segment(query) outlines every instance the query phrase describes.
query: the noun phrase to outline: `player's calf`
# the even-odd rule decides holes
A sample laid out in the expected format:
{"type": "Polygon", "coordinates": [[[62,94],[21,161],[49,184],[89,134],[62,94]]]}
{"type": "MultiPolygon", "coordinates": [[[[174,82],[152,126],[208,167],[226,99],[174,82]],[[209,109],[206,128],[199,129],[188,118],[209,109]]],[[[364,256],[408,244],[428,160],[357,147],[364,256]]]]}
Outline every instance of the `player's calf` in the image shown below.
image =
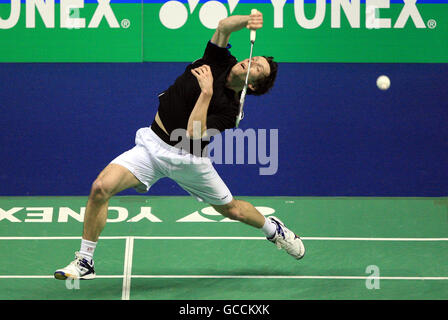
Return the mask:
{"type": "Polygon", "coordinates": [[[253,205],[246,201],[233,199],[232,201],[227,204],[223,205],[212,205],[217,212],[230,219],[242,222],[248,225],[252,226],[256,228],[261,228],[265,221],[264,217],[253,205]]]}

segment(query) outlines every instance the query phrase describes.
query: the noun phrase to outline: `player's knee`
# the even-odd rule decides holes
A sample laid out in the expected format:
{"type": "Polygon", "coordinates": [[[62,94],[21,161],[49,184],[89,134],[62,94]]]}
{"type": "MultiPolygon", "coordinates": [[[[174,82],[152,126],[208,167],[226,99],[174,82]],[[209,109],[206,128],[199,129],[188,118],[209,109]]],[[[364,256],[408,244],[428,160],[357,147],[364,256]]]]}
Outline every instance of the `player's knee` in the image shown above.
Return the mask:
{"type": "Polygon", "coordinates": [[[232,220],[243,221],[244,219],[242,212],[239,207],[235,205],[236,206],[224,206],[222,207],[217,211],[226,217],[232,220]]]}
{"type": "Polygon", "coordinates": [[[111,195],[107,187],[101,179],[97,179],[93,182],[92,186],[90,196],[91,199],[96,202],[104,202],[110,199],[111,195]]]}

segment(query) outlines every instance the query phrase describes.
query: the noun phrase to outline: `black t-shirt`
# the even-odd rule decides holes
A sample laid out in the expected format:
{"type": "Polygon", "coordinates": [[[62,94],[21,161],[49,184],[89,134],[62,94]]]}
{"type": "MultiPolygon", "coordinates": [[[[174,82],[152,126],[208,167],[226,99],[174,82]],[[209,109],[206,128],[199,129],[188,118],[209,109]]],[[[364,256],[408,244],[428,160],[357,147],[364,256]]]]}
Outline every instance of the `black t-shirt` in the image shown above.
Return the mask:
{"type": "MultiPolygon", "coordinates": [[[[235,122],[239,109],[239,102],[235,97],[235,92],[225,86],[226,80],[230,70],[237,62],[236,58],[229,51],[230,45],[225,48],[221,48],[209,41],[208,42],[202,58],[195,61],[191,64],[187,66],[183,74],[178,77],[170,87],[159,95],[159,106],[158,113],[163,124],[169,135],[176,129],[186,129],[190,115],[194,107],[201,92],[200,87],[196,78],[191,72],[191,70],[205,64],[210,66],[213,78],[213,95],[208,109],[206,125],[208,129],[216,129],[221,132],[235,126],[235,122]]],[[[154,122],[152,127],[158,136],[171,145],[179,145],[181,138],[175,141],[171,141],[161,129],[154,122]]],[[[201,150],[209,143],[209,138],[201,142],[201,150]]],[[[191,149],[186,151],[193,153],[191,149]]],[[[183,145],[184,150],[188,148],[183,145]]]]}

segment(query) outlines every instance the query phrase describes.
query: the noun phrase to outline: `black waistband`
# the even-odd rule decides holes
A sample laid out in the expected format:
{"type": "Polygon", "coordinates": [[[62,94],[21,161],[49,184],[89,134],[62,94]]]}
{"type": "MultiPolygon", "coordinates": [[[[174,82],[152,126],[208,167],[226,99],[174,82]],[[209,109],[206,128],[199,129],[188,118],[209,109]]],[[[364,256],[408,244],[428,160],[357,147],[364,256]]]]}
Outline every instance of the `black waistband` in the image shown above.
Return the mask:
{"type": "Polygon", "coordinates": [[[178,145],[178,141],[171,141],[170,138],[156,122],[155,119],[151,125],[151,128],[158,137],[163,141],[168,144],[172,146],[176,146],[177,143],[178,145]]]}
{"type": "Polygon", "coordinates": [[[207,149],[208,141],[194,141],[184,136],[179,138],[177,141],[175,139],[174,141],[170,140],[170,136],[165,133],[161,127],[157,124],[155,119],[151,125],[151,128],[158,137],[167,144],[184,150],[199,157],[207,156],[207,149]],[[184,141],[182,139],[188,140],[188,144],[182,143],[184,141]],[[200,146],[196,144],[199,142],[200,146]]]}

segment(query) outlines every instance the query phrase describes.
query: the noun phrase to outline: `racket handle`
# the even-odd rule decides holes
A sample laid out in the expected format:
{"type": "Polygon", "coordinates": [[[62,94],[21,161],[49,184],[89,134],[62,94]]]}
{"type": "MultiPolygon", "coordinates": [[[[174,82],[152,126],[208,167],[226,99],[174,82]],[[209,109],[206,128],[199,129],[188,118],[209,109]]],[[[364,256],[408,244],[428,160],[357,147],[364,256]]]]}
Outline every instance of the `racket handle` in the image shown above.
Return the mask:
{"type": "Polygon", "coordinates": [[[238,115],[236,119],[235,128],[238,128],[239,126],[240,121],[241,119],[239,115],[238,115]]]}
{"type": "MultiPolygon", "coordinates": [[[[253,44],[255,42],[256,36],[256,30],[251,30],[250,33],[250,40],[253,44]]],[[[255,14],[257,11],[256,9],[252,9],[251,12],[251,14],[255,14]]]]}
{"type": "Polygon", "coordinates": [[[255,42],[256,36],[256,32],[255,30],[251,30],[250,33],[250,40],[253,44],[255,42]]]}

